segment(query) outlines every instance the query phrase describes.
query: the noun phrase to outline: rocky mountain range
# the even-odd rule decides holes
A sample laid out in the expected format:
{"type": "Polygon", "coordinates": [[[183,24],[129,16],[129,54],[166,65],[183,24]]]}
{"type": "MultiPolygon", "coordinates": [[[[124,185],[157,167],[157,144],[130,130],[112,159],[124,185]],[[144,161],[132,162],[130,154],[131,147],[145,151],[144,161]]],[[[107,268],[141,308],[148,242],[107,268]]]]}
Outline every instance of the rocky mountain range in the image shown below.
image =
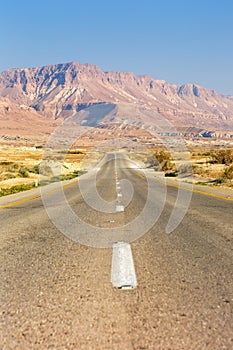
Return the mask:
{"type": "MultiPolygon", "coordinates": [[[[35,123],[41,123],[48,128],[58,121],[73,115],[81,110],[93,105],[103,103],[139,105],[155,112],[166,118],[178,128],[193,128],[207,132],[233,132],[233,97],[225,96],[196,84],[174,85],[162,80],[157,80],[147,75],[139,76],[132,73],[122,72],[104,72],[94,65],[71,62],[71,63],[51,65],[37,68],[20,68],[6,70],[0,74],[0,118],[1,124],[7,125],[6,120],[13,125],[17,116],[18,122],[28,120],[28,125],[33,125],[36,131],[35,123]]],[[[132,118],[136,118],[135,114],[132,118]]]]}

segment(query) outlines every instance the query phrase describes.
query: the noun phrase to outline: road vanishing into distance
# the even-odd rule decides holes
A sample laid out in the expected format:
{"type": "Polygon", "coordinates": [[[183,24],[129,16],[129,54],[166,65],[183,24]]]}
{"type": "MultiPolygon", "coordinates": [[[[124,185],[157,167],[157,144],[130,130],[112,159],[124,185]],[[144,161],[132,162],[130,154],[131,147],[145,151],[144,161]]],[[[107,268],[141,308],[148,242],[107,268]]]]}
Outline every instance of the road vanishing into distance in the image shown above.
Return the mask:
{"type": "MultiPolygon", "coordinates": [[[[111,281],[113,248],[94,248],[99,241],[104,242],[104,228],[108,234],[119,226],[119,241],[124,242],[123,227],[139,216],[147,202],[148,190],[147,180],[142,170],[134,168],[127,157],[119,157],[115,154],[108,154],[106,162],[88,174],[63,184],[66,201],[76,216],[86,223],[86,231],[78,232],[76,224],[66,217],[65,204],[61,202],[61,189],[54,184],[44,187],[47,209],[41,199],[39,189],[1,198],[0,203],[1,293],[1,319],[0,346],[2,350],[67,349],[113,349],[210,350],[233,349],[233,219],[233,203],[232,199],[204,188],[205,194],[194,189],[188,210],[178,227],[170,234],[166,234],[166,227],[177,199],[178,187],[171,183],[167,186],[164,207],[157,221],[147,232],[130,244],[132,252],[137,284],[135,288],[115,288],[111,281]],[[96,180],[96,188],[104,203],[109,202],[110,212],[93,209],[89,205],[95,190],[92,179],[96,180]],[[70,232],[74,231],[72,240],[59,230],[54,220],[62,224],[70,232]],[[78,243],[89,235],[88,227],[96,228],[96,235],[92,232],[88,245],[78,243]],[[130,181],[131,186],[126,192],[127,184],[125,180],[130,181]],[[123,210],[115,211],[117,203],[123,210]],[[54,221],[48,215],[52,210],[54,221]],[[128,194],[134,189],[132,199],[128,194]]],[[[155,192],[154,205],[160,207],[162,185],[156,176],[150,174],[155,192]]],[[[133,232],[125,232],[127,240],[133,232]]],[[[139,224],[134,230],[142,229],[139,224]]],[[[185,193],[188,189],[178,189],[185,193]]]]}

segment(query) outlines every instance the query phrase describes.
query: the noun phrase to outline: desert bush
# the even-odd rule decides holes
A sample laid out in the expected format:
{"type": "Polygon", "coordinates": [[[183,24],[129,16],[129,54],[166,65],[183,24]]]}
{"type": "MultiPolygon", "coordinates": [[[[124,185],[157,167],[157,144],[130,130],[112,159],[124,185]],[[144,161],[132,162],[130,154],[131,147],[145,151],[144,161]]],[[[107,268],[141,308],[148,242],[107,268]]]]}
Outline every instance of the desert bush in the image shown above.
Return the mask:
{"type": "Polygon", "coordinates": [[[36,174],[39,174],[40,172],[40,170],[39,165],[36,165],[29,171],[36,174]]]}
{"type": "Polygon", "coordinates": [[[210,162],[220,164],[231,165],[233,162],[233,151],[229,149],[225,150],[220,150],[213,152],[211,156],[212,156],[212,161],[210,162]]]}
{"type": "Polygon", "coordinates": [[[211,152],[209,151],[205,152],[202,154],[198,154],[203,156],[210,157],[211,156],[211,152]]]}
{"type": "Polygon", "coordinates": [[[18,163],[13,163],[12,165],[12,169],[17,170],[20,168],[20,164],[18,163]]]}
{"type": "Polygon", "coordinates": [[[20,168],[18,173],[20,177],[25,178],[29,177],[28,170],[28,169],[21,167],[23,168],[20,168]]]}
{"type": "Polygon", "coordinates": [[[166,172],[167,171],[175,171],[176,169],[175,165],[169,160],[164,160],[160,165],[162,170],[166,172]]]}
{"type": "Polygon", "coordinates": [[[162,163],[164,161],[171,161],[171,154],[169,152],[165,151],[157,151],[159,152],[155,152],[154,155],[159,162],[160,163],[162,163]]]}
{"type": "Polygon", "coordinates": [[[219,179],[218,177],[215,181],[215,184],[221,184],[225,182],[225,179],[221,177],[219,179]]]}
{"type": "Polygon", "coordinates": [[[66,153],[69,154],[84,154],[82,151],[78,150],[70,150],[66,153]]]}
{"type": "Polygon", "coordinates": [[[158,151],[153,154],[153,156],[149,157],[147,160],[148,164],[149,162],[149,167],[153,167],[155,170],[172,171],[176,171],[175,166],[172,162],[171,160],[172,160],[170,153],[165,151],[158,151]]]}
{"type": "Polygon", "coordinates": [[[202,167],[197,165],[193,165],[193,173],[197,175],[205,176],[206,174],[206,169],[202,167]]]}
{"type": "Polygon", "coordinates": [[[0,164],[0,166],[6,166],[11,165],[14,163],[10,161],[1,161],[0,164]]]}
{"type": "Polygon", "coordinates": [[[232,165],[228,167],[227,167],[224,172],[223,176],[224,178],[229,180],[233,180],[233,165],[232,165]]]}
{"type": "Polygon", "coordinates": [[[19,169],[20,168],[20,164],[9,161],[4,161],[0,162],[0,167],[1,171],[5,171],[3,170],[10,172],[12,172],[19,169]]]}

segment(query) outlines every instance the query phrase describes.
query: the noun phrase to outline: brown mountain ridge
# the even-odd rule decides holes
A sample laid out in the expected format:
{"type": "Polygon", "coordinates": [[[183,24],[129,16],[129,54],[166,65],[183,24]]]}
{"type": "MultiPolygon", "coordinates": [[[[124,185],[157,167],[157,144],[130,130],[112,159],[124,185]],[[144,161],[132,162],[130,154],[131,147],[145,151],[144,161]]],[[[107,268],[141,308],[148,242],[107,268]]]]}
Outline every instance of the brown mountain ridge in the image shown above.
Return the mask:
{"type": "MultiPolygon", "coordinates": [[[[35,68],[19,68],[6,70],[0,74],[0,98],[0,107],[7,101],[13,105],[21,106],[21,112],[34,120],[41,117],[45,124],[45,118],[51,121],[68,117],[73,115],[78,111],[93,104],[104,102],[116,104],[124,103],[146,107],[165,117],[178,128],[195,128],[199,130],[233,132],[233,97],[221,95],[214,91],[195,84],[176,85],[170,84],[163,80],[157,80],[147,75],[140,76],[126,72],[103,72],[95,65],[73,62],[62,64],[51,65],[35,68]]],[[[0,111],[1,121],[8,112],[2,107],[0,111]]]]}

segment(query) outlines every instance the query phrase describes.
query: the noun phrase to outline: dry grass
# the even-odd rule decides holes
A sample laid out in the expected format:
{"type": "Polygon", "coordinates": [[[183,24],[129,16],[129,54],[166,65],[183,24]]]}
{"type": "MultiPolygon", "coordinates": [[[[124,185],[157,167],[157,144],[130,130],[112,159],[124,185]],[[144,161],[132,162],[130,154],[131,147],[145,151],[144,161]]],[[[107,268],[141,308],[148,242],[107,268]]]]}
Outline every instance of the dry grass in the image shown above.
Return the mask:
{"type": "MultiPolygon", "coordinates": [[[[210,149],[208,150],[204,149],[197,152],[190,152],[190,158],[192,166],[192,170],[194,177],[194,181],[198,183],[202,183],[220,185],[229,187],[233,187],[233,149],[227,148],[229,149],[210,149]]],[[[148,157],[146,160],[147,165],[151,166],[156,170],[162,169],[165,173],[165,176],[171,174],[174,176],[177,174],[182,173],[182,174],[190,172],[191,167],[182,163],[183,154],[177,152],[172,155],[175,158],[172,159],[168,152],[164,152],[163,150],[155,150],[152,156],[148,157]],[[177,169],[175,168],[175,164],[174,159],[176,160],[177,169]]]]}
{"type": "Polygon", "coordinates": [[[192,153],[192,159],[194,175],[195,174],[205,179],[210,179],[211,182],[216,182],[216,184],[224,184],[225,186],[232,187],[233,185],[233,149],[220,149],[218,150],[200,151],[197,153],[192,153]]]}
{"type": "MultiPolygon", "coordinates": [[[[35,182],[40,176],[39,172],[41,172],[40,163],[44,154],[44,150],[31,147],[24,147],[4,146],[0,148],[0,190],[9,188],[13,186],[29,185],[35,182]]],[[[194,178],[196,182],[214,183],[230,187],[233,187],[233,149],[226,149],[213,150],[199,149],[198,152],[190,152],[191,156],[191,161],[193,168],[194,178]]],[[[183,174],[189,172],[190,168],[183,164],[182,161],[184,154],[178,152],[174,155],[177,161],[178,169],[175,166],[174,161],[169,154],[162,149],[158,150],[154,149],[147,152],[131,152],[129,155],[132,160],[139,161],[139,163],[153,166],[155,169],[162,168],[166,174],[174,174],[178,172],[183,174]]],[[[87,169],[97,163],[102,156],[101,152],[90,152],[90,150],[82,150],[73,148],[66,154],[59,150],[57,153],[57,160],[62,163],[62,176],[67,176],[79,170],[87,169]]],[[[44,174],[45,179],[53,174],[44,174]]]]}
{"type": "MultiPolygon", "coordinates": [[[[13,186],[23,185],[27,185],[31,184],[35,182],[35,180],[39,180],[41,170],[40,168],[40,164],[44,154],[44,150],[31,147],[23,147],[5,146],[0,148],[0,189],[5,189],[9,188],[13,186]]],[[[62,175],[75,174],[75,172],[81,169],[81,163],[87,152],[85,149],[81,151],[76,149],[75,150],[71,150],[66,154],[60,154],[61,161],[63,165],[62,168],[62,175]]]]}

